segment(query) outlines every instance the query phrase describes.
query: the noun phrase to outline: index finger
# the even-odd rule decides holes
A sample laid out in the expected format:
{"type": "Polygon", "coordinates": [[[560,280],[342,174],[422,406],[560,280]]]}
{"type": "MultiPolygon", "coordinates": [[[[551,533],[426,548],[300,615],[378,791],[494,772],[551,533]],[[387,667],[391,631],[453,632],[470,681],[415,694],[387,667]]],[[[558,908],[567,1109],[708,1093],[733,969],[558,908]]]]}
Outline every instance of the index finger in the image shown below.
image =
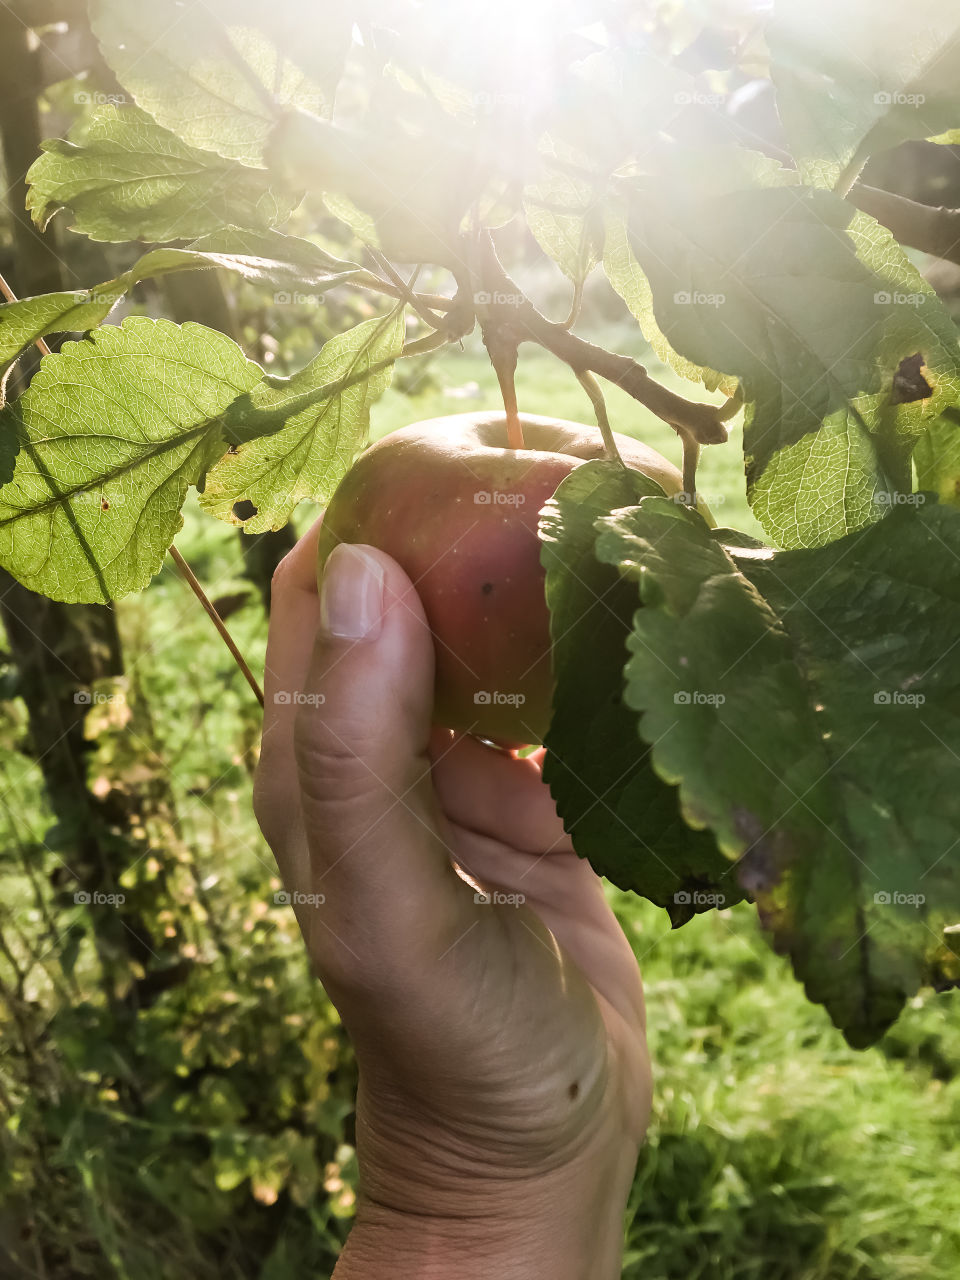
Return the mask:
{"type": "Polygon", "coordinates": [[[321,516],[281,563],[274,574],[268,642],[264,675],[265,705],[260,764],[257,780],[257,812],[268,841],[275,845],[282,841],[291,821],[299,811],[299,798],[293,740],[293,731],[297,708],[297,695],[304,689],[320,621],[320,606],[316,572],[317,550],[322,520],[321,516]]]}

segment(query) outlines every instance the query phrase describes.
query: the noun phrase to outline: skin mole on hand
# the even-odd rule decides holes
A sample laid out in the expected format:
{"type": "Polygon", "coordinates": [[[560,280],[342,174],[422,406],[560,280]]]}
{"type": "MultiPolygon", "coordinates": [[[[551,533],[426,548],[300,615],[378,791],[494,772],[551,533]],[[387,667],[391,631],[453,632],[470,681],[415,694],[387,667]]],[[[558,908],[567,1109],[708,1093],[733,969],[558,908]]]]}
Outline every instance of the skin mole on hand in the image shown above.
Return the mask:
{"type": "Polygon", "coordinates": [[[571,1100],[575,1100],[578,1096],[580,1087],[578,1082],[574,1081],[568,1088],[568,1094],[571,1100]]]}

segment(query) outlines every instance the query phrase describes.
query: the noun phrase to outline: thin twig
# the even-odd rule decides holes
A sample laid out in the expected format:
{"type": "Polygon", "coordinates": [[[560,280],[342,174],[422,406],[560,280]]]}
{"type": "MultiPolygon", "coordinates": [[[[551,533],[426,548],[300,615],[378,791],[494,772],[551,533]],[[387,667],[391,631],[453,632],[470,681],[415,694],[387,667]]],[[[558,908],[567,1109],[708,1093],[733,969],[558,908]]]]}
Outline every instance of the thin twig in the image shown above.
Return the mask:
{"type": "MultiPolygon", "coordinates": [[[[397,285],[383,279],[372,272],[362,271],[341,283],[345,286],[371,290],[399,299],[404,299],[406,286],[397,285]]],[[[454,308],[455,299],[441,295],[418,293],[414,295],[417,304],[441,312],[448,312],[454,308]]]]}
{"type": "Polygon", "coordinates": [[[423,321],[435,330],[442,326],[442,318],[433,312],[429,308],[412,289],[423,267],[418,265],[415,275],[409,283],[405,283],[386,257],[376,249],[368,246],[368,251],[400,293],[401,298],[410,304],[423,321]]]}
{"type": "Polygon", "coordinates": [[[257,698],[262,708],[265,706],[264,693],[230,634],[225,624],[211,602],[194,574],[175,546],[170,546],[169,552],[177,567],[210,618],[257,698]]]}
{"type": "Polygon", "coordinates": [[[581,314],[584,292],[585,281],[581,279],[576,282],[570,310],[568,317],[563,326],[565,329],[570,330],[574,328],[581,314]]]}
{"type": "Polygon", "coordinates": [[[738,384],[733,395],[728,398],[726,404],[720,406],[718,411],[720,419],[725,423],[729,421],[743,408],[744,402],[744,396],[742,382],[738,384]]]}
{"type": "Polygon", "coordinates": [[[450,344],[452,340],[443,331],[436,331],[412,342],[405,344],[400,354],[400,358],[409,358],[436,351],[450,344]]]}
{"type": "Polygon", "coordinates": [[[590,398],[593,406],[609,460],[617,462],[622,466],[626,466],[618,448],[610,423],[605,401],[601,387],[590,372],[584,371],[576,375],[580,383],[590,398]]]}

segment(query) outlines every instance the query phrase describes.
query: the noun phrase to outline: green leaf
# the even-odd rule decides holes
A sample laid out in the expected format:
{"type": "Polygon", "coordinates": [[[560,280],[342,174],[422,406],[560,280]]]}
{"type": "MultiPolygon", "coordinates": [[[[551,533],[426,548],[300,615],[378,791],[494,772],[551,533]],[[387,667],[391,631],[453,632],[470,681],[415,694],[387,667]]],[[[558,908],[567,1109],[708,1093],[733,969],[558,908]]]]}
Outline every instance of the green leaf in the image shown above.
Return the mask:
{"type": "Polygon", "coordinates": [[[883,522],[823,549],[777,553],[749,548],[725,549],[696,516],[664,499],[646,499],[638,508],[605,518],[597,555],[635,581],[643,607],[634,615],[626,699],[637,712],[659,776],[679,786],[681,808],[688,822],[709,826],[751,893],[778,949],[787,952],[810,997],[823,1004],[854,1046],[876,1041],[922,984],[960,983],[955,934],[943,932],[960,918],[960,883],[954,849],[960,822],[960,792],[954,782],[960,754],[960,671],[952,656],[960,626],[960,515],[946,508],[916,504],[895,509],[883,522]]]}
{"type": "MultiPolygon", "coordinates": [[[[689,360],[672,346],[657,321],[651,285],[633,250],[628,230],[630,182],[621,183],[621,198],[609,204],[606,215],[604,269],[611,285],[622,298],[640,325],[644,336],[661,360],[684,378],[703,383],[709,391],[721,390],[728,396],[734,396],[738,385],[735,377],[689,360]]],[[[692,178],[695,184],[708,185],[712,198],[745,188],[789,185],[795,183],[797,177],[774,160],[741,147],[716,146],[711,148],[677,148],[658,158],[658,182],[682,191],[692,178]]],[[[693,96],[687,91],[681,98],[693,96]]]]}
{"type": "Polygon", "coordinates": [[[932,423],[918,442],[914,456],[918,490],[935,492],[942,503],[960,507],[960,410],[948,409],[940,419],[932,423]]]}
{"type": "Polygon", "coordinates": [[[737,390],[737,379],[696,364],[679,354],[668,341],[656,320],[652,289],[631,248],[624,212],[611,209],[606,215],[603,260],[604,270],[610,284],[620,296],[639,323],[644,337],[662,362],[684,378],[701,383],[710,391],[721,390],[730,397],[737,390]]]}
{"type": "Polygon", "coordinates": [[[524,190],[523,201],[528,226],[543,250],[577,286],[581,286],[601,257],[603,239],[603,212],[599,191],[594,184],[574,177],[559,167],[550,167],[548,157],[543,157],[547,171],[541,179],[524,190]]]}
{"type": "Polygon", "coordinates": [[[254,167],[262,167],[269,135],[285,109],[295,106],[319,115],[328,114],[350,40],[352,18],[346,7],[331,0],[264,5],[255,0],[205,0],[204,4],[185,5],[179,0],[91,0],[91,21],[107,62],[141,108],[187,144],[254,167]]]}
{"type": "Polygon", "coordinates": [[[476,201],[482,203],[492,171],[492,156],[478,148],[470,134],[448,128],[433,134],[409,134],[394,121],[378,122],[378,128],[347,126],[318,118],[304,111],[288,111],[271,137],[269,164],[281,184],[322,195],[330,210],[349,225],[359,237],[400,261],[462,265],[461,226],[476,201]]]}
{"type": "Polygon", "coordinates": [[[331,289],[352,279],[364,270],[358,264],[337,258],[312,241],[273,230],[259,232],[233,227],[227,227],[199,238],[187,247],[189,251],[211,258],[212,264],[236,271],[255,283],[288,284],[294,283],[320,289],[331,289]]]}
{"type": "Polygon", "coordinates": [[[187,145],[135,107],[107,106],[96,112],[79,143],[54,138],[43,143],[43,153],[29,171],[27,207],[42,230],[61,208],[73,212],[73,229],[99,241],[165,241],[198,237],[231,224],[264,231],[286,220],[298,202],[296,196],[271,192],[264,174],[187,145]]]}
{"type": "Polygon", "coordinates": [[[744,895],[710,834],[690,829],[679,816],[677,790],[661,782],[651,767],[649,749],[638,736],[637,717],[623,701],[626,643],[637,602],[636,587],[595,557],[596,521],[617,508],[635,505],[641,498],[662,493],[658,485],[639,472],[606,462],[590,462],[574,470],[543,510],[540,525],[557,686],[543,774],[578,853],[621,888],[632,889],[668,910],[676,926],[709,907],[737,903],[744,895]]]}
{"type": "Polygon", "coordinates": [[[197,324],[179,325],[130,317],[120,327],[100,329],[87,341],[66,344],[60,353],[45,359],[26,394],[0,414],[0,437],[15,431],[20,445],[13,478],[0,489],[0,563],[24,585],[50,598],[68,602],[109,602],[144,587],[159,568],[182,522],[180,512],[186,493],[225,450],[220,417],[230,404],[259,383],[262,373],[228,337],[197,324]]]}
{"type": "Polygon", "coordinates": [[[926,0],[916,13],[908,15],[899,0],[779,0],[768,33],[772,77],[776,85],[779,113],[804,182],[820,187],[849,186],[868,155],[908,139],[929,138],[960,127],[960,12],[953,0],[926,0]]]}
{"type": "Polygon", "coordinates": [[[883,513],[874,499],[904,486],[910,450],[928,423],[960,396],[960,362],[955,328],[938,297],[905,256],[889,232],[832,193],[799,187],[771,187],[720,192],[700,185],[690,173],[686,181],[643,183],[629,205],[631,245],[651,283],[657,321],[670,345],[696,365],[716,367],[740,379],[746,403],[744,436],[749,498],[764,529],[783,546],[820,545],[870,523],[883,513]],[[927,392],[922,399],[901,403],[893,383],[903,361],[921,353],[927,392]]]}
{"type": "Polygon", "coordinates": [[[298,283],[327,289],[348,280],[361,271],[357,265],[335,259],[310,242],[276,232],[255,233],[230,229],[204,238],[186,249],[164,248],[148,252],[121,276],[90,289],[49,294],[0,306],[0,371],[37,338],[54,333],[87,331],[102,323],[125,294],[140,280],[183,271],[206,269],[228,269],[255,283],[287,284],[298,283]]]}
{"type": "Polygon", "coordinates": [[[327,501],[368,436],[370,407],[389,385],[393,364],[402,351],[404,333],[403,308],[398,308],[385,318],[369,320],[327,342],[316,359],[300,373],[289,379],[266,379],[230,408],[224,423],[229,439],[248,441],[226,456],[210,471],[201,500],[202,507],[221,519],[242,526],[251,533],[283,528],[301,500],[327,501]],[[243,521],[233,510],[239,502],[251,503],[257,512],[243,521]]]}

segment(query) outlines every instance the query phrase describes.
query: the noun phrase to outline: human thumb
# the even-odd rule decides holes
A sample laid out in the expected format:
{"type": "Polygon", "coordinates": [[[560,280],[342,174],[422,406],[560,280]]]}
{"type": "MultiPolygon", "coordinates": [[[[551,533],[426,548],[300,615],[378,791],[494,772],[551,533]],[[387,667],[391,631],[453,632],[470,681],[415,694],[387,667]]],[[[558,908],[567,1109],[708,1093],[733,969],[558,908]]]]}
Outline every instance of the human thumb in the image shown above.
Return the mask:
{"type": "Polygon", "coordinates": [[[328,557],[321,585],[320,627],[293,735],[313,888],[324,900],[323,922],[333,938],[343,938],[357,956],[396,954],[431,921],[448,912],[463,887],[452,868],[434,797],[428,756],[434,693],[434,652],[431,634],[413,584],[393,559],[372,547],[341,544],[328,557]]]}

